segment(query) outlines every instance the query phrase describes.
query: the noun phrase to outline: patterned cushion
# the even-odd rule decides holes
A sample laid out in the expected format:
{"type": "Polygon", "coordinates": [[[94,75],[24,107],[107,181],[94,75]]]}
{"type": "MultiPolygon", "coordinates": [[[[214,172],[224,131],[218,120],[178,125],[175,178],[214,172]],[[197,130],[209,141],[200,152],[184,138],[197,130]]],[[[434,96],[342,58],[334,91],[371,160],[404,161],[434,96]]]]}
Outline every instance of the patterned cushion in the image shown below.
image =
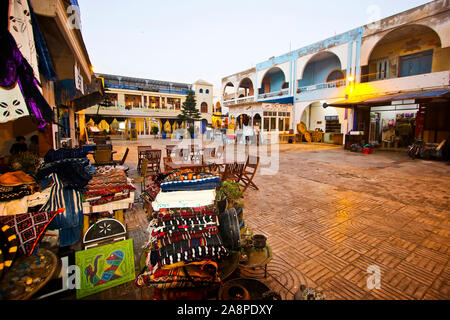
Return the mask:
{"type": "Polygon", "coordinates": [[[0,217],[0,224],[5,225],[1,228],[9,227],[14,231],[18,239],[21,250],[28,256],[32,254],[37,244],[41,239],[45,231],[50,223],[58,214],[62,213],[66,209],[62,209],[52,212],[36,212],[4,217],[0,217]]]}
{"type": "Polygon", "coordinates": [[[0,279],[3,272],[10,268],[15,257],[17,252],[18,246],[18,241],[13,229],[5,225],[0,228],[0,279]]]}

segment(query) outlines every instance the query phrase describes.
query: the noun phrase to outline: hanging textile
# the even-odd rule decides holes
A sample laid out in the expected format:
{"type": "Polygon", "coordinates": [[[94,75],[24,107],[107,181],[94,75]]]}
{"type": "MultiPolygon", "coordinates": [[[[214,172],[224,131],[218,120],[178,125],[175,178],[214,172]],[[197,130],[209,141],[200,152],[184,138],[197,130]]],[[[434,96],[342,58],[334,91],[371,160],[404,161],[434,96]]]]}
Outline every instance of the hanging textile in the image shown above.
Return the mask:
{"type": "Polygon", "coordinates": [[[39,75],[39,72],[30,9],[27,1],[13,0],[9,0],[9,30],[0,30],[0,123],[11,121],[21,117],[32,115],[37,121],[39,129],[43,129],[46,124],[46,120],[51,121],[53,118],[53,111],[42,95],[39,82],[35,75],[39,75]]]}
{"type": "Polygon", "coordinates": [[[9,0],[10,4],[10,10],[9,15],[10,19],[9,24],[9,30],[23,56],[28,62],[32,69],[35,75],[39,75],[39,73],[33,29],[30,9],[28,5],[28,1],[20,0],[9,0]]]}
{"type": "Polygon", "coordinates": [[[57,76],[52,63],[47,47],[46,42],[42,34],[32,7],[29,0],[28,2],[30,13],[33,32],[35,42],[36,52],[38,60],[38,64],[40,73],[43,74],[47,81],[57,81],[57,76]]]}
{"type": "Polygon", "coordinates": [[[57,216],[55,218],[49,226],[50,231],[51,230],[59,229],[59,239],[61,247],[72,245],[78,241],[82,227],[83,221],[83,209],[81,192],[74,189],[68,189],[64,187],[57,174],[53,173],[49,176],[53,183],[49,200],[42,208],[41,211],[43,210],[56,211],[62,208],[65,208],[64,213],[57,216]]]}
{"type": "Polygon", "coordinates": [[[53,111],[44,98],[41,93],[38,80],[34,76],[33,69],[21,53],[12,35],[7,31],[0,31],[0,119],[0,123],[8,122],[22,116],[32,115],[36,121],[39,129],[43,129],[46,125],[46,121],[52,121],[53,117],[53,111]],[[24,108],[25,104],[28,110],[24,108]]]}

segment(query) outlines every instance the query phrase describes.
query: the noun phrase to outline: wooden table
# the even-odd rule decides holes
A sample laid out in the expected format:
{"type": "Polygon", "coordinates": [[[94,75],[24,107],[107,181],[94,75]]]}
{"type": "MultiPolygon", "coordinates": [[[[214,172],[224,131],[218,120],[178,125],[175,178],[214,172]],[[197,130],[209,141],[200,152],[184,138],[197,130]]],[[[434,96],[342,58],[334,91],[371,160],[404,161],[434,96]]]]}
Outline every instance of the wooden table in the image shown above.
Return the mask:
{"type": "Polygon", "coordinates": [[[193,171],[198,171],[204,168],[210,168],[210,165],[201,164],[193,163],[180,163],[168,162],[170,163],[166,163],[166,167],[170,170],[179,170],[190,169],[193,171]]]}
{"type": "Polygon", "coordinates": [[[296,138],[295,134],[279,134],[279,143],[289,143],[289,138],[291,138],[292,139],[292,143],[296,144],[296,138]]]}

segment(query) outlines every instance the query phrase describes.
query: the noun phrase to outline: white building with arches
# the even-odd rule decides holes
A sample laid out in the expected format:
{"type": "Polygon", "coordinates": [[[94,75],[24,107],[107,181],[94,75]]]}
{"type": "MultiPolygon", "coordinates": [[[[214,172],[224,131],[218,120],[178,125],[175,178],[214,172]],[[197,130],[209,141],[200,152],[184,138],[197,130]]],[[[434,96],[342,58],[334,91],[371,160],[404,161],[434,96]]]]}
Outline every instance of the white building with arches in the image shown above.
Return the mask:
{"type": "MultiPolygon", "coordinates": [[[[290,129],[296,130],[299,123],[304,122],[309,130],[319,130],[345,136],[349,131],[356,130],[365,131],[367,136],[371,130],[369,122],[370,104],[359,104],[370,98],[378,98],[394,94],[409,93],[427,90],[444,90],[449,88],[450,62],[450,2],[446,0],[437,0],[395,15],[332,37],[257,64],[255,67],[223,78],[222,83],[223,98],[222,105],[234,109],[251,102],[283,104],[292,105],[292,112],[290,129]]],[[[418,110],[421,99],[417,98],[412,105],[412,110],[418,110]]],[[[445,125],[440,131],[447,131],[445,125]]]]}

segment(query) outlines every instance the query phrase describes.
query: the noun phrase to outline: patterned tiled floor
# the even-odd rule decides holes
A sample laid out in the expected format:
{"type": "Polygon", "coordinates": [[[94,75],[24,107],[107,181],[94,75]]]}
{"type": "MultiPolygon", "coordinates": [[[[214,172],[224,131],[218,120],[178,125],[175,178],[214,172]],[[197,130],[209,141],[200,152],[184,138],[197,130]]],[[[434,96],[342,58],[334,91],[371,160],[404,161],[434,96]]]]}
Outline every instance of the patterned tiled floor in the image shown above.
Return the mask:
{"type": "MultiPolygon", "coordinates": [[[[274,253],[274,258],[269,265],[266,283],[285,299],[291,299],[301,284],[322,289],[327,299],[450,299],[450,267],[449,263],[450,227],[450,167],[446,163],[408,159],[404,153],[390,152],[377,152],[371,155],[355,154],[338,148],[320,145],[301,144],[297,145],[281,145],[279,171],[276,175],[269,176],[257,175],[254,180],[261,190],[248,190],[245,195],[244,219],[254,232],[266,235],[274,253]],[[381,288],[370,290],[367,286],[368,266],[378,266],[381,271],[381,288]]],[[[127,216],[130,235],[135,241],[135,250],[138,255],[141,251],[140,247],[147,237],[145,231],[147,223],[141,210],[127,216]]],[[[147,291],[133,288],[132,283],[109,290],[94,298],[147,299],[152,296],[147,291]]],[[[136,162],[136,144],[162,145],[161,141],[150,140],[145,143],[114,142],[119,158],[126,145],[132,149],[127,163],[132,167],[136,162]]]]}

